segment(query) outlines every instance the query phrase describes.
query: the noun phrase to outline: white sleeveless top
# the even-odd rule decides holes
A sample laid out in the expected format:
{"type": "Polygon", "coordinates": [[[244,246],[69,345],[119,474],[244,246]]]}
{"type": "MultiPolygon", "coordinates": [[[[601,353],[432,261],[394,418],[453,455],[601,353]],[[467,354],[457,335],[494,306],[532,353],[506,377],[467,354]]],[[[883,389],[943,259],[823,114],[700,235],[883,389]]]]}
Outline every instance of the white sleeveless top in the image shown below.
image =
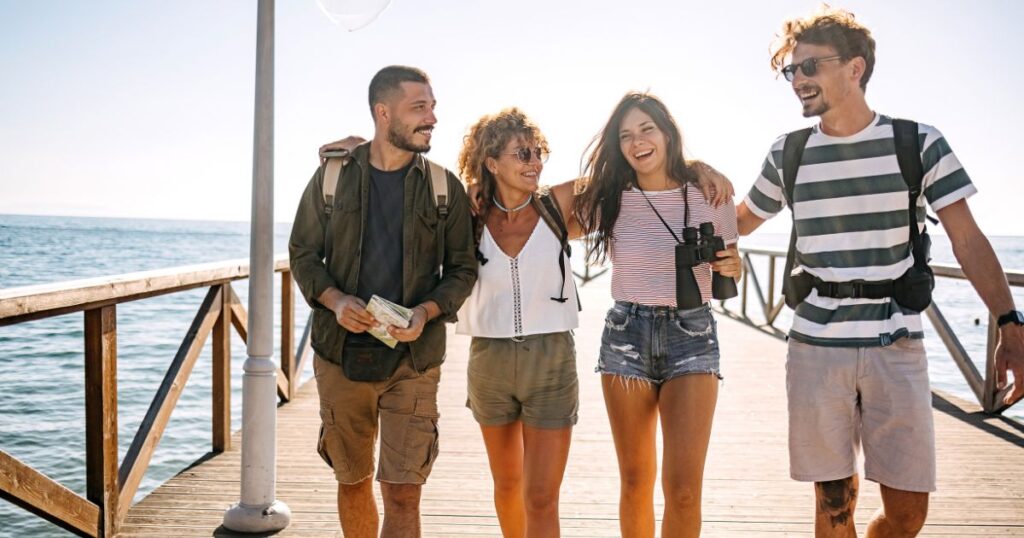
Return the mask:
{"type": "Polygon", "coordinates": [[[563,252],[566,271],[565,293],[566,301],[560,302],[552,300],[561,296],[562,279],[556,254],[561,252],[561,245],[556,235],[541,218],[520,252],[515,258],[508,257],[498,246],[485,225],[480,244],[480,251],[489,262],[479,265],[477,280],[471,294],[458,312],[457,333],[480,337],[503,338],[568,331],[578,327],[578,303],[575,285],[568,256],[563,252]]]}

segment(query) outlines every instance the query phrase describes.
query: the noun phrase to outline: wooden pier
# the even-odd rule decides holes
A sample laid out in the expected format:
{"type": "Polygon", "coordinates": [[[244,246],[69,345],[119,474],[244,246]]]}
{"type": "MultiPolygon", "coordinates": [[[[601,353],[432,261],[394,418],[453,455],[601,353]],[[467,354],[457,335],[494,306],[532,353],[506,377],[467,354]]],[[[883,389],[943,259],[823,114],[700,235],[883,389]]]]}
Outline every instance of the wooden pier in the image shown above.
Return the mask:
{"type": "MultiPolygon", "coordinates": [[[[724,316],[718,316],[725,380],[721,388],[704,483],[703,536],[812,536],[813,498],[811,485],[790,480],[788,473],[784,371],[785,342],[724,316]]],[[[1024,426],[1013,420],[981,414],[977,405],[940,394],[934,395],[939,481],[923,536],[1024,536],[1024,426]]],[[[449,334],[448,359],[443,368],[440,396],[441,453],[423,493],[422,517],[425,536],[501,536],[491,500],[491,482],[479,430],[465,406],[468,338],[449,334]]],[[[605,309],[611,304],[605,288],[581,287],[584,310],[577,334],[581,406],[561,495],[562,535],[617,537],[618,472],[595,364],[605,309]]],[[[177,475],[131,508],[120,526],[119,537],[149,537],[236,536],[220,526],[225,509],[239,498],[240,438],[236,432],[230,450],[212,456],[177,475]]],[[[278,413],[277,497],[287,503],[293,512],[292,524],[276,537],[340,537],[335,501],[336,482],[314,450],[319,421],[316,388],[311,380],[278,413]]],[[[864,481],[856,517],[860,530],[880,504],[877,485],[864,481]]],[[[660,520],[662,501],[658,492],[656,511],[660,520]]],[[[930,360],[951,360],[944,355],[930,360]]]]}

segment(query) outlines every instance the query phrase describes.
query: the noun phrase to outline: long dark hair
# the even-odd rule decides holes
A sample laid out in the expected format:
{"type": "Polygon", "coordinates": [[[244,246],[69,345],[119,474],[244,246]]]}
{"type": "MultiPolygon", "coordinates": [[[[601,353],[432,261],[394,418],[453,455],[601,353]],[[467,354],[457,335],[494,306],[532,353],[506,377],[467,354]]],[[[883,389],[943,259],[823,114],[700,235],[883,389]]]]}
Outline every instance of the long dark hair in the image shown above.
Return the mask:
{"type": "Polygon", "coordinates": [[[622,120],[634,107],[649,115],[667,139],[666,173],[668,178],[681,186],[688,182],[696,183],[697,175],[687,164],[683,155],[683,139],[677,124],[661,100],[647,92],[629,92],[620,100],[603,129],[592,141],[588,147],[584,162],[583,176],[577,185],[578,195],[575,200],[573,213],[587,239],[587,249],[586,262],[603,263],[607,257],[620,207],[623,190],[637,186],[637,175],[622,153],[619,138],[622,120]]]}

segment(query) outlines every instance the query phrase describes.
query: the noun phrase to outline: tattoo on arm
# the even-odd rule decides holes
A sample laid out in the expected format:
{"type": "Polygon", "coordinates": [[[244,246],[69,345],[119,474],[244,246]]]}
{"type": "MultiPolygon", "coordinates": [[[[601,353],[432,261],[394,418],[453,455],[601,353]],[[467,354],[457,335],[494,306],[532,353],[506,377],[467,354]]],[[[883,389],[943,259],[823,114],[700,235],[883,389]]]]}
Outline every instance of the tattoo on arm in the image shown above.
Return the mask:
{"type": "Polygon", "coordinates": [[[846,525],[852,521],[853,507],[857,497],[857,490],[851,478],[815,483],[815,487],[818,491],[818,510],[827,516],[833,528],[846,525]]]}

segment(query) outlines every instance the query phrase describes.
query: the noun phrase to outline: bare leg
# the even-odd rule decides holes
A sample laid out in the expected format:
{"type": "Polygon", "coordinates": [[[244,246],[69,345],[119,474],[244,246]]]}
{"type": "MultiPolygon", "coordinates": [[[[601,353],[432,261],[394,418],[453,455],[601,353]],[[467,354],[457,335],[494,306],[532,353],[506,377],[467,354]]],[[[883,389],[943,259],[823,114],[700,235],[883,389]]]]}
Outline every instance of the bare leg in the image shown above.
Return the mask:
{"type": "Polygon", "coordinates": [[[825,482],[815,482],[816,503],[815,534],[818,538],[857,537],[854,521],[854,515],[859,487],[859,482],[857,474],[847,478],[825,482]]]}
{"type": "Polygon", "coordinates": [[[524,484],[524,498],[527,518],[526,537],[560,537],[559,514],[559,494],[570,447],[572,428],[546,429],[524,426],[525,459],[523,468],[524,484]]]}
{"type": "Polygon", "coordinates": [[[420,515],[419,508],[422,485],[416,484],[397,484],[381,482],[381,491],[384,504],[384,520],[380,538],[419,538],[421,534],[420,515]]]}
{"type": "Polygon", "coordinates": [[[894,489],[881,484],[881,494],[883,506],[874,516],[868,526],[866,537],[871,538],[912,538],[918,535],[925,522],[928,509],[929,494],[925,492],[911,492],[894,489]]]}
{"type": "Polygon", "coordinates": [[[339,484],[337,498],[339,518],[344,536],[351,538],[376,538],[379,522],[378,512],[373,493],[373,478],[368,478],[358,483],[350,485],[339,484]]]}
{"type": "Polygon", "coordinates": [[[656,438],[658,402],[658,388],[649,383],[633,381],[614,375],[602,375],[602,386],[618,461],[620,476],[620,502],[619,506],[620,528],[623,538],[649,538],[654,536],[655,521],[653,503],[654,484],[657,472],[656,438]]]}
{"type": "Polygon", "coordinates": [[[523,428],[521,422],[517,421],[507,425],[497,426],[480,426],[482,432],[494,485],[494,503],[502,534],[505,538],[520,538],[525,536],[526,520],[523,491],[523,428]]]}
{"type": "Polygon", "coordinates": [[[658,403],[664,440],[662,482],[665,501],[665,513],[662,525],[662,537],[699,537],[701,528],[701,498],[703,474],[718,391],[718,378],[711,374],[690,374],[671,379],[661,387],[658,403]]]}

